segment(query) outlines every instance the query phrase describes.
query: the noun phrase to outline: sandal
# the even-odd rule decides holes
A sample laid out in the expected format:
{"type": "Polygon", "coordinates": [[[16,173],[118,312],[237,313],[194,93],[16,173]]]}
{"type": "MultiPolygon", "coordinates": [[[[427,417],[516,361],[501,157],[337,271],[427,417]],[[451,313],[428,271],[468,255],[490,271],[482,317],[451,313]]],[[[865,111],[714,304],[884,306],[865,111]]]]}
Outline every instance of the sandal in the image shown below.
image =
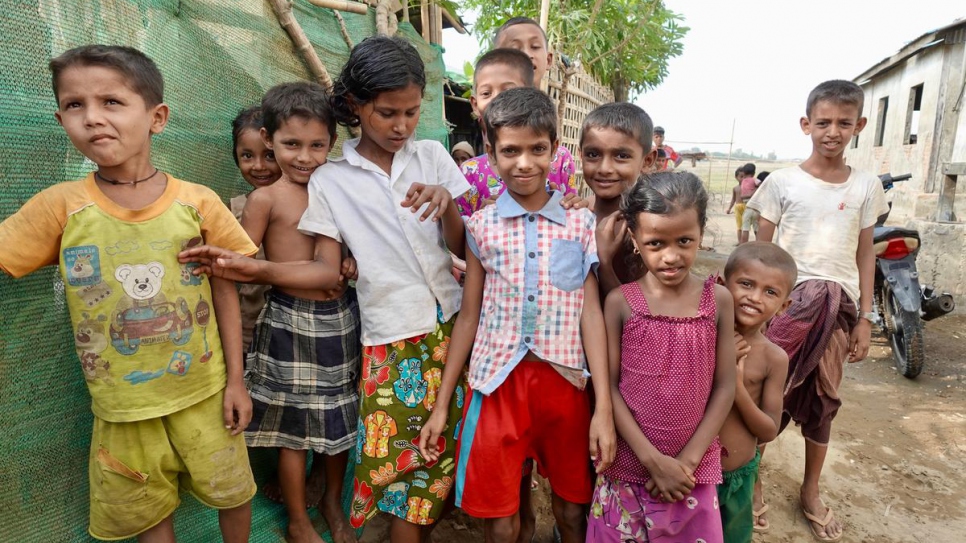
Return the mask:
{"type": "Polygon", "coordinates": [[[764,519],[766,523],[762,524],[760,522],[760,516],[767,512],[770,506],[764,502],[761,508],[757,510],[753,509],[753,513],[754,523],[753,528],[754,532],[763,533],[767,532],[770,528],[770,524],[767,519],[764,519]]]}
{"type": "Polygon", "coordinates": [[[814,538],[820,541],[827,542],[832,542],[840,540],[842,536],[840,533],[838,537],[821,536],[818,531],[812,523],[818,524],[823,530],[831,522],[834,517],[833,511],[830,507],[826,507],[827,511],[824,518],[820,518],[807,512],[803,507],[802,511],[804,515],[809,522],[809,527],[814,538]]]}

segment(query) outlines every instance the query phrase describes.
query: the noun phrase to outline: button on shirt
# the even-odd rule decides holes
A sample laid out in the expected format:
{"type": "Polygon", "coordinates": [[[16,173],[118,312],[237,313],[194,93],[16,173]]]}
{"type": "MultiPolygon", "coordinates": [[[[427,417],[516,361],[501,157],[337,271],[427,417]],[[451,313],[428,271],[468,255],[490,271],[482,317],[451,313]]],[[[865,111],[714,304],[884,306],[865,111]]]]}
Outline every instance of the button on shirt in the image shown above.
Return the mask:
{"type": "Polygon", "coordinates": [[[525,210],[508,192],[504,192],[493,205],[485,208],[467,219],[467,238],[469,249],[479,258],[486,273],[481,314],[470,363],[469,384],[475,390],[489,395],[497,388],[530,350],[541,359],[551,362],[569,380],[580,386],[572,376],[583,374],[586,366],[580,333],[585,278],[598,264],[594,215],[587,209],[565,210],[560,204],[563,194],[555,191],[543,209],[532,213],[525,210]]]}
{"type": "Polygon", "coordinates": [[[418,220],[425,207],[414,212],[400,205],[412,184],[441,185],[455,198],[468,191],[469,185],[443,146],[435,141],[410,139],[394,157],[390,175],[355,151],[360,140],[354,139],[343,144],[343,157],[331,160],[314,171],[309,182],[309,204],[297,228],[308,235],[324,235],[346,244],[358,262],[359,276],[357,282],[362,330],[362,343],[367,346],[381,345],[431,332],[436,327],[438,303],[445,319],[450,319],[458,310],[461,298],[461,288],[451,274],[452,260],[443,240],[440,222],[418,220]]]}

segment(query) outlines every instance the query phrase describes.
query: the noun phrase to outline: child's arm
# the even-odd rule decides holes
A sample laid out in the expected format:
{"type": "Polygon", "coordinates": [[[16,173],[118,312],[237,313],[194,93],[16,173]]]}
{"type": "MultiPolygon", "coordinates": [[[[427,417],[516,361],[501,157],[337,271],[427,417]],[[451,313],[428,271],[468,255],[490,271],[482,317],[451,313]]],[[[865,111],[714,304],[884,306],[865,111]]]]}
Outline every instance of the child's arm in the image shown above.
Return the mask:
{"type": "Polygon", "coordinates": [[[717,324],[716,363],[712,387],[705,410],[705,415],[689,441],[677,456],[693,472],[697,467],[713,440],[718,434],[734,402],[736,383],[736,363],[734,339],[734,302],[727,288],[715,284],[715,296],[717,307],[717,324]]]}
{"type": "Polygon", "coordinates": [[[241,317],[238,297],[234,282],[217,277],[211,277],[212,299],[216,320],[226,364],[227,380],[223,404],[223,416],[226,429],[230,429],[232,435],[237,435],[246,429],[252,417],[252,403],[243,381],[243,369],[241,317]]]}
{"type": "Polygon", "coordinates": [[[451,252],[461,259],[465,257],[464,247],[465,227],[449,189],[442,185],[427,185],[420,183],[413,183],[407,192],[406,197],[401,203],[401,207],[409,207],[414,214],[425,204],[428,204],[425,211],[418,217],[422,222],[431,217],[434,222],[440,222],[445,243],[451,252]]]}
{"type": "Polygon", "coordinates": [[[743,377],[745,358],[740,358],[737,367],[735,405],[745,425],[757,439],[759,443],[766,443],[775,439],[778,434],[783,403],[783,389],[788,367],[788,358],[784,351],[773,345],[767,345],[765,351],[762,355],[766,364],[766,374],[762,384],[761,401],[760,407],[756,404],[745,387],[743,377]]]}
{"type": "Polygon", "coordinates": [[[584,302],[580,321],[581,338],[589,369],[594,390],[596,403],[590,427],[590,455],[592,459],[599,460],[596,470],[599,474],[613,463],[616,452],[616,437],[611,396],[611,384],[608,375],[608,351],[603,314],[600,303],[600,295],[595,275],[591,272],[587,276],[584,286],[584,302]]]}
{"type": "Polygon", "coordinates": [[[599,281],[601,290],[601,299],[606,299],[608,293],[620,287],[620,281],[613,266],[613,260],[625,238],[627,230],[626,223],[618,211],[600,221],[596,229],[596,238],[598,254],[600,260],[598,268],[599,281]]]}
{"type": "Polygon", "coordinates": [[[471,250],[466,250],[466,273],[461,306],[451,336],[440,387],[437,393],[435,406],[442,406],[438,409],[434,408],[430,416],[421,429],[419,445],[420,452],[427,461],[435,461],[439,458],[438,442],[447,425],[448,406],[470,354],[480,320],[485,279],[486,273],[479,259],[471,250]]]}
{"type": "MultiPolygon", "coordinates": [[[[856,260],[859,273],[859,285],[860,293],[859,308],[860,314],[871,312],[872,304],[875,268],[875,256],[873,246],[873,227],[869,227],[860,231],[856,260]]],[[[871,337],[871,324],[866,318],[860,318],[851,332],[849,350],[849,362],[855,362],[863,360],[868,354],[871,337]]]]}
{"type": "Polygon", "coordinates": [[[262,244],[264,235],[267,230],[271,214],[272,206],[271,199],[261,189],[257,189],[249,195],[242,213],[240,223],[254,244],[259,248],[262,244]]]}
{"type": "Polygon", "coordinates": [[[323,235],[316,235],[315,240],[315,252],[313,261],[285,262],[273,262],[251,258],[220,247],[205,245],[185,250],[178,254],[179,263],[196,262],[201,265],[191,273],[198,275],[205,273],[232,281],[273,285],[291,288],[325,290],[336,289],[344,278],[341,272],[342,262],[341,244],[334,239],[323,235]]]}
{"type": "Polygon", "coordinates": [[[730,214],[735,204],[740,190],[740,186],[735,186],[732,192],[732,196],[731,201],[725,214],[730,214]]]}
{"type": "Polygon", "coordinates": [[[651,475],[652,488],[665,500],[671,502],[680,500],[694,488],[695,482],[691,472],[679,460],[664,455],[654,447],[641,430],[620,392],[619,388],[621,369],[621,342],[624,322],[631,312],[622,291],[618,289],[611,292],[606,299],[604,312],[607,338],[610,391],[616,429],[651,475]]]}
{"type": "Polygon", "coordinates": [[[777,225],[774,223],[762,217],[759,217],[759,229],[756,235],[756,241],[772,242],[777,225]]]}

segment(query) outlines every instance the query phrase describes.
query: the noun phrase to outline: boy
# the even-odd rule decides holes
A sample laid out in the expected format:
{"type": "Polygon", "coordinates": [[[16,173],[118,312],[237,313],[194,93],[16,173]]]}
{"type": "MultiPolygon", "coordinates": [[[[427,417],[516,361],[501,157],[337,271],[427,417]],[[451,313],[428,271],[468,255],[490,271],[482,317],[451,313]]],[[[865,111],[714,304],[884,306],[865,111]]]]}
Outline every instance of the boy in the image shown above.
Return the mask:
{"type": "Polygon", "coordinates": [[[753,490],[758,471],[759,458],[757,444],[772,441],[778,433],[782,402],[782,391],[787,373],[788,359],[786,353],[763,335],[761,329],[773,316],[786,309],[790,302],[788,297],[795,285],[797,268],[791,256],[776,244],[755,241],[741,245],[731,253],[724,270],[724,283],[732,295],[735,303],[735,328],[750,348],[746,355],[739,357],[734,404],[719,434],[722,447],[723,483],[717,486],[725,543],[751,543],[753,535],[753,490]]]}
{"type": "Polygon", "coordinates": [[[826,507],[820,498],[819,480],[831,433],[831,424],[841,403],[838,392],[845,360],[856,362],[866,358],[870,341],[875,257],[873,251],[873,227],[878,216],[887,211],[884,194],[877,176],[854,170],[845,163],[844,152],[853,135],[857,134],[867,125],[862,113],[864,94],[860,87],[842,79],[822,83],[810,93],[800,127],[812,140],[813,152],[801,165],[773,172],[747,205],[761,214],[758,240],[775,242],[793,256],[800,272],[789,310],[770,323],[767,336],[789,354],[789,376],[785,387],[782,428],[791,420],[801,426],[805,442],[805,473],[800,495],[802,509],[816,538],[829,542],[840,539],[844,530],[831,509],[826,507]]]}
{"type": "Polygon", "coordinates": [[[671,146],[665,144],[665,129],[659,125],[653,128],[653,140],[658,152],[659,159],[658,164],[658,171],[670,170],[679,166],[683,159],[671,146]]]}
{"type": "MultiPolygon", "coordinates": [[[[468,271],[460,315],[455,325],[437,401],[446,402],[451,397],[472,348],[469,378],[474,393],[463,417],[456,482],[456,504],[473,516],[484,518],[486,542],[517,542],[519,527],[517,494],[524,460],[531,454],[553,489],[553,511],[564,542],[575,543],[586,538],[586,505],[591,499],[591,473],[587,455],[600,459],[599,470],[613,462],[616,440],[608,387],[602,315],[594,270],[597,262],[593,215],[588,211],[560,207],[561,194],[547,194],[544,181],[557,140],[555,107],[547,96],[534,88],[509,89],[491,103],[484,116],[488,153],[509,187],[496,203],[467,220],[468,271]],[[592,421],[585,385],[584,351],[593,377],[596,407],[592,421]]],[[[420,438],[420,451],[430,461],[439,455],[437,441],[446,427],[446,412],[437,409],[423,427],[420,438]]]]}
{"type": "Polygon", "coordinates": [[[598,271],[602,301],[608,293],[622,284],[637,279],[642,270],[633,270],[629,268],[627,259],[626,226],[620,217],[619,208],[622,193],[636,181],[641,174],[650,172],[654,168],[656,152],[652,147],[652,122],[648,114],[638,106],[628,103],[612,103],[599,106],[587,115],[583,123],[580,135],[580,150],[584,180],[595,196],[594,211],[597,218],[596,239],[600,264],[598,271]]]}
{"type": "MultiPolygon", "coordinates": [[[[331,291],[275,287],[268,293],[266,307],[259,317],[245,375],[255,410],[245,437],[249,446],[279,448],[279,482],[289,518],[287,541],[322,543],[305,509],[318,503],[336,542],[356,541],[340,503],[349,450],[356,438],[359,399],[357,381],[360,369],[361,342],[358,306],[353,295],[346,295],[345,283],[341,280],[331,291]],[[328,474],[322,499],[307,500],[305,475],[307,450],[315,451],[309,490],[317,492],[323,478],[328,474]]],[[[315,238],[298,232],[297,226],[308,205],[308,184],[311,173],[325,161],[337,134],[328,94],[319,84],[299,82],[276,85],[262,99],[263,126],[260,131],[266,147],[273,151],[283,176],[273,184],[251,192],[240,222],[256,245],[262,246],[269,262],[309,261],[314,258],[315,238]]]]}
{"type": "Polygon", "coordinates": [[[99,168],[82,180],[54,185],[38,194],[0,225],[0,269],[16,278],[59,261],[79,357],[91,395],[94,418],[90,466],[90,535],[107,541],[137,536],[139,541],[175,541],[172,514],[179,504],[179,489],[189,490],[208,506],[218,509],[222,536],[228,542],[248,542],[251,518],[250,501],[256,491],[242,434],[251,417],[251,403],[242,378],[240,313],[234,282],[194,277],[189,266],[179,265],[176,254],[184,247],[210,241],[250,256],[256,249],[239,224],[213,191],[158,171],[151,163],[151,138],[165,129],[170,109],[163,102],[163,79],[156,65],[141,52],[128,47],[89,45],[67,51],[50,62],[58,120],[73,144],[99,168]]]}
{"type": "Polygon", "coordinates": [[[750,238],[750,231],[755,230],[757,238],[759,214],[756,210],[747,208],[747,203],[753,196],[761,182],[755,177],[756,167],[753,163],[748,163],[740,168],[742,176],[740,183],[740,196],[742,200],[746,205],[746,209],[742,215],[741,229],[739,237],[739,245],[748,242],[750,238]]]}
{"type": "MultiPolygon", "coordinates": [[[[511,31],[497,33],[496,49],[489,51],[477,61],[474,73],[474,85],[471,103],[475,115],[481,120],[487,106],[499,93],[509,88],[532,87],[539,81],[534,70],[536,63],[523,52],[514,47],[503,49],[500,40],[515,36],[516,30],[532,27],[529,23],[516,23],[510,26],[511,31]]],[[[470,190],[456,201],[462,216],[467,217],[487,205],[492,204],[505,189],[505,183],[494,170],[486,153],[462,163],[461,170],[470,185],[470,190]]],[[[551,190],[559,190],[568,195],[577,193],[575,172],[576,167],[572,156],[565,146],[557,146],[547,177],[547,187],[551,190]]],[[[547,49],[543,37],[539,34],[543,49],[547,49]]],[[[543,32],[536,26],[536,32],[543,32]]]]}
{"type": "Polygon", "coordinates": [[[742,167],[735,169],[734,175],[736,184],[733,188],[731,201],[725,214],[731,214],[734,210],[737,229],[736,234],[736,241],[735,246],[740,245],[742,228],[743,217],[746,207],[746,203],[741,196],[741,184],[743,177],[742,167]]]}

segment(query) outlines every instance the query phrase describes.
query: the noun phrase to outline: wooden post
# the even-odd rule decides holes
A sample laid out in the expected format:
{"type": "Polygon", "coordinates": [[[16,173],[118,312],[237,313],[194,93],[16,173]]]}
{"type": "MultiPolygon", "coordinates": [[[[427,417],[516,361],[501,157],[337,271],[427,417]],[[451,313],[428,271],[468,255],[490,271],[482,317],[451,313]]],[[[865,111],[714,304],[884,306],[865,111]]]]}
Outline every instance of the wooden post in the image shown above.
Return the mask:
{"type": "Polygon", "coordinates": [[[324,87],[331,88],[333,82],[324,65],[293,14],[291,1],[285,0],[269,0],[281,26],[289,34],[290,38],[313,77],[324,87]]]}
{"type": "Polygon", "coordinates": [[[366,5],[361,3],[348,0],[308,0],[308,2],[316,6],[335,10],[355,13],[360,14],[366,14],[368,9],[366,5]]]}
{"type": "Polygon", "coordinates": [[[546,33],[548,30],[549,16],[550,0],[542,0],[541,4],[540,13],[540,18],[539,23],[546,33]]]}
{"type": "Polygon", "coordinates": [[[429,28],[430,23],[429,18],[429,9],[428,0],[421,0],[420,3],[421,29],[422,38],[428,43],[432,42],[430,39],[429,28]]]}

